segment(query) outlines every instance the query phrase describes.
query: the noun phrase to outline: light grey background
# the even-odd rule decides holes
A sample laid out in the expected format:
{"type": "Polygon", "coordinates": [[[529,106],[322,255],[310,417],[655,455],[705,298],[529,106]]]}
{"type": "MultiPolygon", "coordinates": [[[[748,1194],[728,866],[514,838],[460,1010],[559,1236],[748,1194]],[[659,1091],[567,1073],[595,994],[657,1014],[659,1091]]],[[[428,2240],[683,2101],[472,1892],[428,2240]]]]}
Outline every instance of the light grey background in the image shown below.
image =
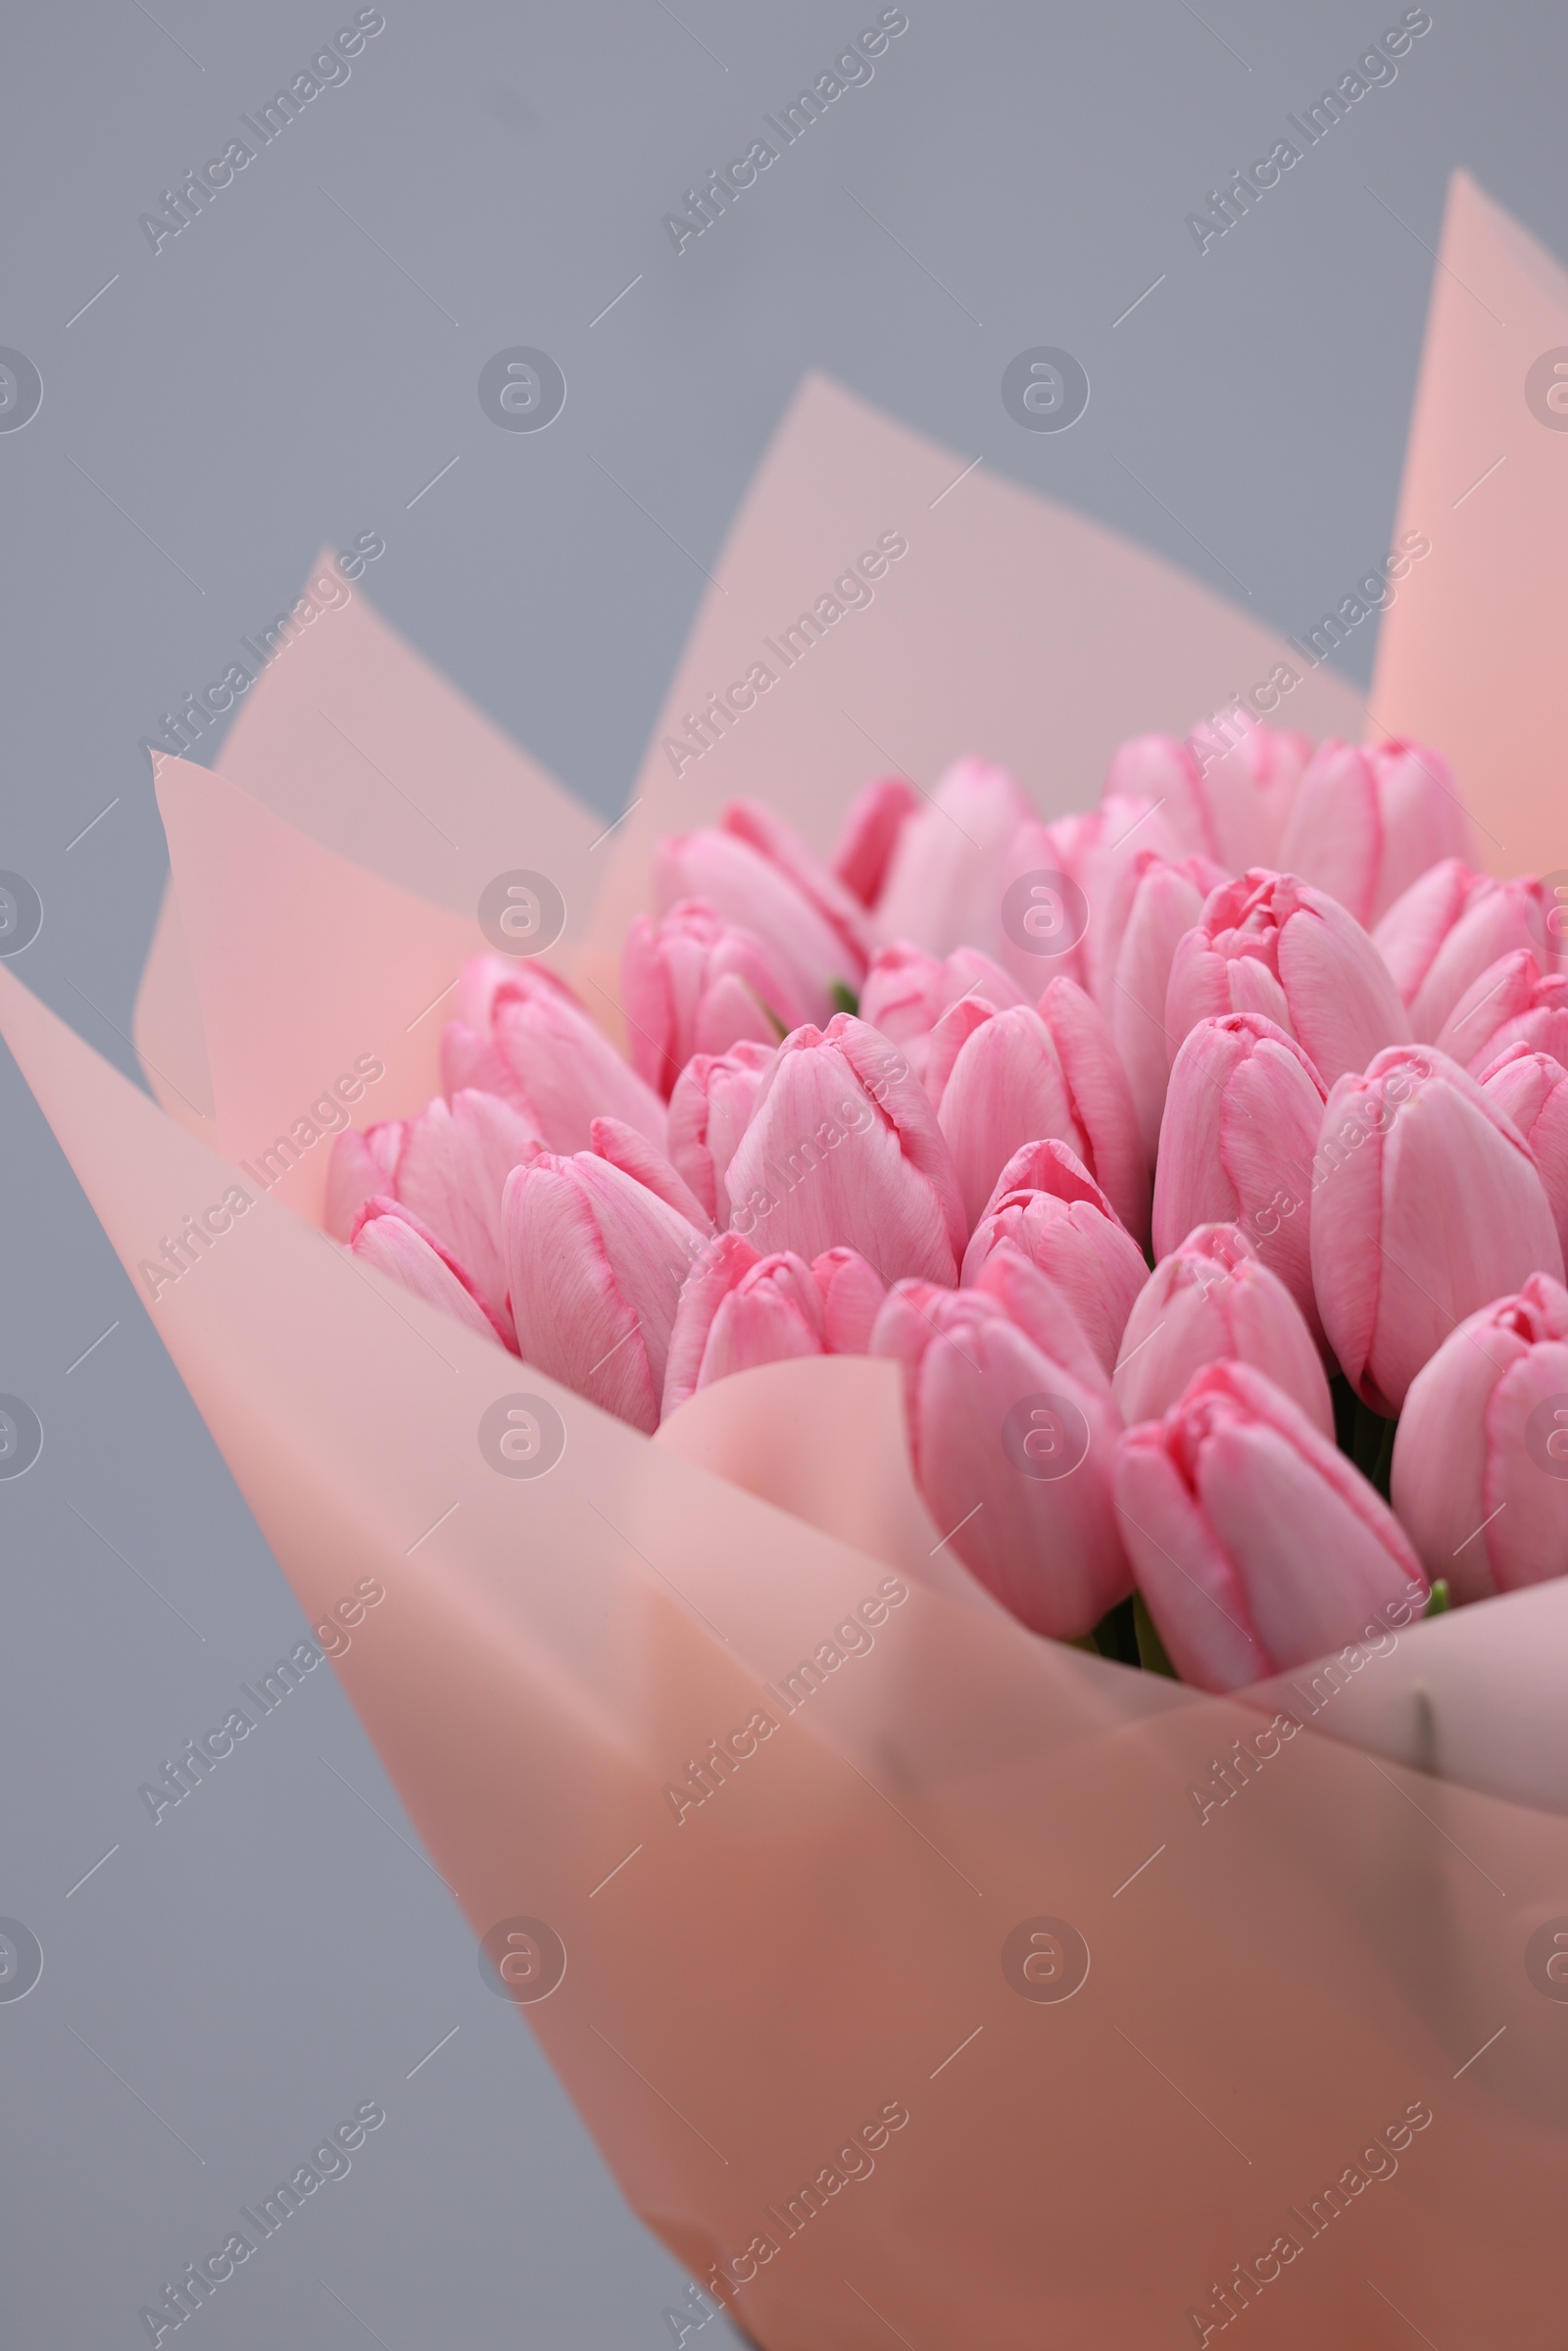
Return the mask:
{"type": "MultiPolygon", "coordinates": [[[[386,30],[191,226],[153,255],[136,220],[353,17],[318,0],[228,10],[196,0],[45,6],[10,11],[0,71],[1,336],[42,370],[42,411],[0,444],[6,579],[0,863],[31,877],[47,914],[18,972],[119,1063],[166,864],[141,736],[296,593],[318,545],[378,529],[388,545],[365,588],[417,646],[564,780],[609,813],[619,806],[724,525],[804,368],[815,366],[955,447],[1114,524],[1294,632],[1386,551],[1446,174],[1461,162],[1553,250],[1568,252],[1561,115],[1568,24],[1560,9],[1432,0],[1433,29],[1241,225],[1200,257],[1182,222],[1225,172],[1258,155],[1400,10],[1340,0],[1298,11],[1227,0],[1063,7],[908,0],[909,30],[715,228],[676,257],[660,220],[877,14],[843,0],[496,6],[386,0],[386,30]],[[1032,344],[1064,344],[1090,371],[1090,411],[1068,434],[1025,434],[1000,405],[1004,363],[1032,344]],[[567,408],[544,435],[497,431],[474,397],[483,361],[511,344],[542,345],[566,372],[567,408]]],[[[28,1922],[46,1952],[38,1987],[0,2011],[5,2343],[17,2351],[144,2342],[136,2312],[363,2099],[385,2103],[385,2129],[192,2322],[207,2346],[486,2343],[653,2350],[682,2279],[629,2215],[527,2034],[480,1984],[470,1940],[328,1673],[321,1670],[156,1830],[135,1791],[305,1630],[290,1595],[13,1066],[5,1060],[0,1387],[27,1396],[47,1431],[37,1467],[0,1490],[0,1912],[28,1922]]],[[[1370,628],[1346,650],[1364,679],[1370,628]]]]}

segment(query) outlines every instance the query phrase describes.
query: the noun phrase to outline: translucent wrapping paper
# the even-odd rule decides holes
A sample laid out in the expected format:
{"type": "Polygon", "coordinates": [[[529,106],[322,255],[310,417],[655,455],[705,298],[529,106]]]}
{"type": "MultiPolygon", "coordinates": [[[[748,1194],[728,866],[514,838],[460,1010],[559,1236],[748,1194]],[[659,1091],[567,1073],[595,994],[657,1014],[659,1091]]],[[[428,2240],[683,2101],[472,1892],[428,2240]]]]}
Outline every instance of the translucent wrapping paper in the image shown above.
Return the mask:
{"type": "MultiPolygon", "coordinates": [[[[911,1484],[894,1365],[848,1357],[774,1365],[705,1390],[650,1442],[346,1258],[318,1229],[331,1126],[409,1113],[433,1092],[444,996],[486,938],[472,909],[498,873],[545,873],[566,907],[556,959],[614,1029],[618,934],[645,895],[651,843],[745,791],[771,800],[820,846],[865,774],[902,765],[922,782],[966,748],[1012,764],[1050,814],[1092,802],[1115,739],[1189,722],[1294,657],[1263,628],[1094,524],[998,482],[813,379],[792,407],[723,554],[623,822],[612,834],[506,744],[352,595],[258,681],[213,773],[161,763],[172,879],[137,1013],[151,1102],[3,973],[4,1033],[314,1627],[330,1624],[367,1575],[387,1592],[336,1656],[339,1674],[438,1869],[639,2211],[704,2289],[670,2324],[687,2340],[715,2302],[769,2351],[1032,2351],[1043,2342],[1140,2351],[1244,2330],[1252,2345],[1560,2346],[1568,2010],[1568,1583],[1403,1629],[1230,1701],[1031,1637],[955,1567],[911,1484]],[[850,612],[701,759],[673,762],[662,740],[885,530],[907,540],[869,607],[850,612]]],[[[1374,712],[1447,745],[1506,866],[1553,862],[1544,673],[1523,666],[1562,558],[1567,447],[1526,410],[1517,385],[1539,351],[1568,340],[1568,301],[1553,266],[1461,180],[1444,250],[1509,325],[1480,330],[1439,280],[1401,512],[1434,540],[1419,585],[1386,616],[1374,712]],[[1494,424],[1509,462],[1453,515],[1453,556],[1428,516],[1494,424]],[[1495,488],[1482,588],[1457,522],[1495,488]],[[1489,768],[1479,748],[1502,709],[1509,753],[1489,768]]],[[[1357,735],[1354,696],[1326,670],[1302,675],[1281,722],[1357,735]]]]}

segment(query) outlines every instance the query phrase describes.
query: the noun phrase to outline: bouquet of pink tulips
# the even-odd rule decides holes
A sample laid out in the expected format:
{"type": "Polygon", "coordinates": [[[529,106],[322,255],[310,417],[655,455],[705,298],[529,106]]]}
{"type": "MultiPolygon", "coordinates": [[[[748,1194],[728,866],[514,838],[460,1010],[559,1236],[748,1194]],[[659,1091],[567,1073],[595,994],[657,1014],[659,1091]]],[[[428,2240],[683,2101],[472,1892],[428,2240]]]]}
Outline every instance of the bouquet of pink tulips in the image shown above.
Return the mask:
{"type": "Polygon", "coordinates": [[[168,759],[157,776],[172,869],[134,1021],[154,1105],[0,969],[0,1025],[479,1948],[481,1982],[520,2006],[625,2194],[691,2281],[663,2314],[666,2339],[689,2347],[721,2308],[769,2351],[1212,2347],[1240,2320],[1256,2351],[1404,2342],[1558,2351],[1568,2151],[1558,2083],[1568,1967],[1568,1054],[1551,675],[1568,474],[1519,385],[1568,345],[1568,276],[1462,180],[1446,225],[1399,522],[1442,527],[1383,626],[1369,716],[1342,680],[1149,555],[813,382],[804,387],[723,549],[623,817],[604,830],[353,596],[255,683],[214,773],[168,759]],[[716,694],[799,608],[809,649],[751,699],[716,694]],[[897,522],[909,560],[850,601],[844,559],[897,522]],[[922,780],[862,781],[870,745],[922,780]],[[442,857],[422,811],[439,778],[442,857]]]}
{"type": "Polygon", "coordinates": [[[866,788],[828,865],[770,808],[739,801],[714,827],[662,843],[655,913],[632,922],[621,966],[629,1065],[563,980],[525,957],[482,956],[466,967],[441,1050],[445,1092],[419,1113],[339,1136],[328,1179],[327,1226],[353,1252],[645,1433],[723,1376],[789,1357],[859,1352],[900,1363],[914,1474],[945,1543],[1028,1627],[1227,1690],[1433,1608],[1568,1572],[1568,994],[1554,895],[1535,876],[1498,882],[1471,870],[1469,824],[1442,755],[1407,742],[1367,750],[1237,723],[1123,745],[1098,810],[1043,824],[1010,774],[969,758],[923,799],[899,779],[866,788]]]}

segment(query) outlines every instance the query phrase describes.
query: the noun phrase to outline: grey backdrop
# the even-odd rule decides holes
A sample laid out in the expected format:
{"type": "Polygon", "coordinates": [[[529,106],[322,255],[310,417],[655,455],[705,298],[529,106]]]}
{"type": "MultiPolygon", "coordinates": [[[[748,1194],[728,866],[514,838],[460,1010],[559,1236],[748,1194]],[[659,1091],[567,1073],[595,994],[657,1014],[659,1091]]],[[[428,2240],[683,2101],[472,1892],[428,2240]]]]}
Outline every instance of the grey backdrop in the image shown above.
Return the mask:
{"type": "MultiPolygon", "coordinates": [[[[141,737],[296,593],[318,545],[380,531],[371,597],[470,696],[607,814],[618,808],[723,528],[803,369],[817,365],[897,415],[1140,538],[1294,632],[1386,550],[1446,173],[1460,162],[1551,247],[1568,253],[1561,116],[1568,23],[1560,9],[1433,0],[1433,29],[1248,219],[1200,257],[1183,220],[1400,14],[1372,0],[1062,6],[908,0],[908,30],[714,229],[677,256],[660,220],[878,13],[852,0],[598,0],[555,8],[385,0],[385,30],[193,223],[153,253],[137,220],[354,16],[320,0],[222,9],[206,0],[34,4],[9,13],[0,108],[6,252],[0,336],[41,371],[42,409],[0,442],[0,520],[7,562],[0,865],[28,875],[47,910],[19,974],[119,1063],[166,863],[141,737]],[[1005,362],[1037,344],[1066,345],[1090,371],[1094,398],[1071,433],[1020,431],[998,397],[1005,362]],[[544,436],[497,431],[475,398],[484,360],[510,345],[542,345],[566,372],[566,410],[544,436]]],[[[499,2343],[654,2350],[684,2280],[630,2216],[524,2030],[480,1984],[470,1940],[328,1673],[318,1671],[194,1796],[153,1828],[136,1789],[305,1630],[290,1595],[11,1062],[5,1060],[0,1380],[42,1417],[43,1456],[0,1494],[0,1908],[38,1935],[45,1972],[25,2000],[0,2003],[5,2343],[18,2351],[145,2342],[136,2313],[363,2100],[388,2114],[353,2163],[191,2321],[208,2346],[499,2343]]],[[[1371,631],[1346,650],[1364,679],[1371,631]]]]}

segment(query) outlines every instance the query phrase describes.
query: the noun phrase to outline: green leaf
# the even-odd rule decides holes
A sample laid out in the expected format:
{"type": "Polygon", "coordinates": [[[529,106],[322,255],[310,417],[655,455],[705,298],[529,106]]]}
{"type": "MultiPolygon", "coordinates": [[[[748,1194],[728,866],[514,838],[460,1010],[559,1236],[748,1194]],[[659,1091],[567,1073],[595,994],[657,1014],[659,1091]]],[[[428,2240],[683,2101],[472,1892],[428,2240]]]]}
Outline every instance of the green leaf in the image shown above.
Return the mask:
{"type": "Polygon", "coordinates": [[[1436,1617],[1449,1611],[1453,1605],[1448,1584],[1446,1579],[1440,1578],[1434,1582],[1423,1614],[1424,1619],[1436,1617]]]}
{"type": "Polygon", "coordinates": [[[859,1012],[859,999],[858,993],[841,980],[834,979],[829,985],[829,995],[837,1010],[858,1017],[859,1012]]]}

